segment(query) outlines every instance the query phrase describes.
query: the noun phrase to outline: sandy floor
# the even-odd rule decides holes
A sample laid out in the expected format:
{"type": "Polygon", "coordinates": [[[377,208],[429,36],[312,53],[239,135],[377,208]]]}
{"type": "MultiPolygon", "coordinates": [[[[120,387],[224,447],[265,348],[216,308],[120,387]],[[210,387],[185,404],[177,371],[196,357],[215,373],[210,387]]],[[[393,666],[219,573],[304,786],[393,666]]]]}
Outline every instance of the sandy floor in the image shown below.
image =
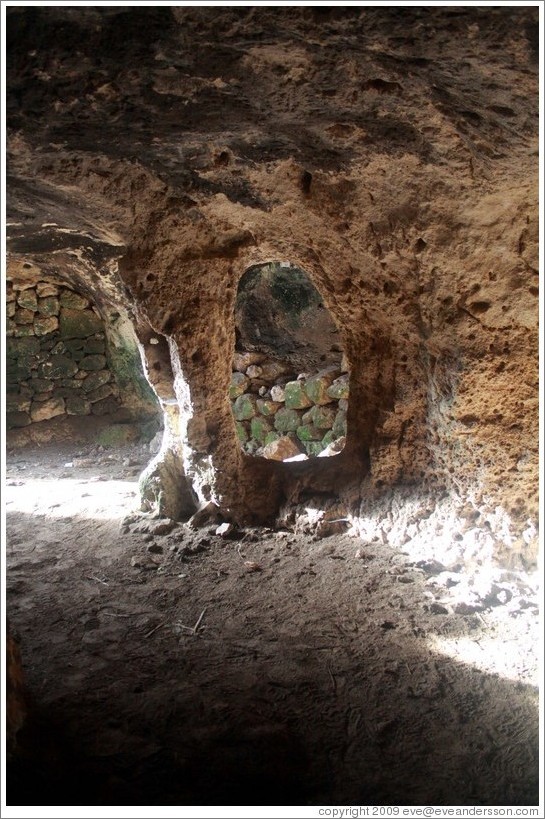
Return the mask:
{"type": "Polygon", "coordinates": [[[137,805],[426,805],[534,805],[538,803],[538,642],[536,577],[484,566],[470,571],[462,562],[447,566],[344,533],[324,537],[299,524],[296,531],[238,530],[225,539],[216,534],[217,523],[197,530],[137,512],[136,479],[150,452],[135,445],[115,452],[44,447],[8,454],[6,490],[8,615],[20,642],[27,682],[35,702],[35,715],[21,741],[24,756],[12,768],[8,804],[137,805]]]}

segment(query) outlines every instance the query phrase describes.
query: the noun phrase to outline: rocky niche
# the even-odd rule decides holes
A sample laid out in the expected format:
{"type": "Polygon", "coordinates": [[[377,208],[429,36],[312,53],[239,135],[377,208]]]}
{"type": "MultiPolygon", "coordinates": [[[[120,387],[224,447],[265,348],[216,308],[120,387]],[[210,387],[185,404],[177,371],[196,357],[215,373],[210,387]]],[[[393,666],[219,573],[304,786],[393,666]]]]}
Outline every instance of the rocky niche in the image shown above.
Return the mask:
{"type": "Polygon", "coordinates": [[[234,354],[229,392],[238,440],[246,453],[274,460],[302,460],[308,457],[338,454],[344,446],[349,393],[349,367],[339,342],[339,332],[319,293],[304,270],[288,262],[270,262],[253,266],[242,276],[238,288],[235,311],[236,338],[239,349],[234,354]]]}
{"type": "Polygon", "coordinates": [[[107,327],[97,308],[88,299],[66,286],[45,281],[26,283],[8,281],[6,291],[7,306],[6,381],[7,386],[6,405],[8,430],[27,426],[61,416],[114,416],[124,407],[107,340],[107,327]]]}
{"type": "Polygon", "coordinates": [[[330,366],[314,374],[302,373],[293,378],[287,365],[267,358],[261,353],[235,353],[233,361],[234,368],[229,391],[238,439],[246,453],[275,460],[300,460],[306,457],[332,455],[342,450],[345,440],[349,390],[349,375],[346,364],[342,367],[330,366]]]}

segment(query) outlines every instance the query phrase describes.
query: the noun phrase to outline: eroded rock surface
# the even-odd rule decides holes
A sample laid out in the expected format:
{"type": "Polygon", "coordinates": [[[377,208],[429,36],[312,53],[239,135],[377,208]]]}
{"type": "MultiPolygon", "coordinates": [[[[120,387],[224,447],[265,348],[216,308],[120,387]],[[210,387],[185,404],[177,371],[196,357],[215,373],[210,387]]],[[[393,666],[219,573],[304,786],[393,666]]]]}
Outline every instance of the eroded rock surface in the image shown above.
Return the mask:
{"type": "Polygon", "coordinates": [[[425,537],[454,523],[475,547],[509,559],[532,561],[536,553],[538,436],[537,299],[537,9],[520,7],[354,8],[14,8],[8,8],[8,275],[36,281],[52,276],[101,304],[120,305],[137,327],[145,351],[154,337],[169,351],[167,382],[178,407],[183,468],[199,501],[214,500],[238,521],[273,519],[280,507],[320,492],[337,495],[361,530],[399,539],[425,537]],[[273,259],[287,260],[308,272],[336,323],[351,372],[346,444],[342,454],[313,463],[282,464],[244,456],[239,446],[229,400],[237,283],[250,267],[273,259]]]}

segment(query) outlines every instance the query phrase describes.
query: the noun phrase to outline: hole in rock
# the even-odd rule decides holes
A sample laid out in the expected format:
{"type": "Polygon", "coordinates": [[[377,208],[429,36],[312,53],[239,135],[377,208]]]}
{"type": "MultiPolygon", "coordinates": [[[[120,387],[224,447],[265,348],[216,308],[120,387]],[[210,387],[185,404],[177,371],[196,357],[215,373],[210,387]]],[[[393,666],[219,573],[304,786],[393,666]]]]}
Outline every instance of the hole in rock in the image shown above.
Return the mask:
{"type": "Polygon", "coordinates": [[[235,307],[236,344],[232,364],[232,374],[229,395],[240,445],[246,453],[275,460],[303,460],[311,457],[335,455],[343,449],[346,435],[346,419],[349,395],[349,368],[339,340],[339,332],[319,293],[303,270],[289,263],[275,261],[250,267],[240,280],[235,307]]]}

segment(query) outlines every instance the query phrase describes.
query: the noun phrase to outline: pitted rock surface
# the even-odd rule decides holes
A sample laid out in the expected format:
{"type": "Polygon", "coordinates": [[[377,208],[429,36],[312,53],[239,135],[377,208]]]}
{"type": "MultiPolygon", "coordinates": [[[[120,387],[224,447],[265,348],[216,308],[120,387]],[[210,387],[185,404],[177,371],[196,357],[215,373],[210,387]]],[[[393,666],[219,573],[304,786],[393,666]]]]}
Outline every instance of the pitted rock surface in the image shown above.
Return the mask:
{"type": "MultiPolygon", "coordinates": [[[[7,9],[8,240],[8,278],[31,283],[53,274],[86,298],[119,310],[136,328],[160,399],[177,403],[180,418],[174,423],[187,475],[200,501],[214,499],[241,521],[274,519],[282,503],[295,503],[303,493],[333,493],[360,520],[361,530],[410,527],[403,536],[418,538],[427,505],[445,503],[443,523],[469,506],[489,528],[472,538],[507,559],[533,561],[536,553],[538,434],[537,103],[537,8],[527,7],[168,8],[14,7],[7,9]],[[235,336],[234,308],[238,281],[252,265],[283,259],[307,271],[336,324],[351,373],[345,449],[338,457],[287,466],[242,454],[228,396],[235,336]],[[424,498],[412,523],[404,501],[411,494],[424,498]],[[161,358],[152,359],[151,338],[160,341],[161,358]]],[[[14,314],[24,328],[28,307],[17,304],[14,314]]],[[[75,306],[60,306],[66,322],[75,306]]]]}

